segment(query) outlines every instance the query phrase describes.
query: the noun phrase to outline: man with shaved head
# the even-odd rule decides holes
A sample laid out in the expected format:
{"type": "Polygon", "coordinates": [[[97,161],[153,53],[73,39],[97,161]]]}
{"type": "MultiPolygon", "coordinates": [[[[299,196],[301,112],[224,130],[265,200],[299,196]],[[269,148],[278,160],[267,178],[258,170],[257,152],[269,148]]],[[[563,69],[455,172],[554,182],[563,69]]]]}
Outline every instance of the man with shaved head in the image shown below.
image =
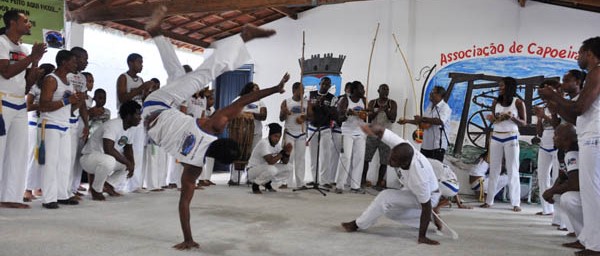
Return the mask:
{"type": "MultiPolygon", "coordinates": [[[[389,189],[381,191],[359,218],[350,222],[342,223],[342,227],[348,232],[366,229],[375,224],[378,218],[384,215],[391,219],[407,225],[419,228],[418,243],[436,245],[440,243],[425,236],[432,214],[432,208],[437,205],[440,195],[437,178],[430,163],[424,155],[414,149],[412,145],[392,132],[377,125],[372,127],[364,126],[363,130],[366,134],[377,137],[392,148],[389,159],[389,166],[395,169],[400,182],[405,187],[401,190],[389,189]]],[[[436,223],[441,231],[441,226],[436,223]]]]}

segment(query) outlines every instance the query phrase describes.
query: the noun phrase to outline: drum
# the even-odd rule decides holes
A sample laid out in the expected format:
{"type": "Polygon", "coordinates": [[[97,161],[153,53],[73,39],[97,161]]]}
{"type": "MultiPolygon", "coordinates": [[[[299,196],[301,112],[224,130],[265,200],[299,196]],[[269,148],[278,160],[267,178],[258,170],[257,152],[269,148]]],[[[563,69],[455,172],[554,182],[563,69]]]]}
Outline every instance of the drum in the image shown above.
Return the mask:
{"type": "Polygon", "coordinates": [[[239,144],[241,153],[240,158],[234,161],[234,170],[243,170],[247,164],[253,149],[252,149],[254,129],[254,119],[252,115],[240,114],[229,122],[228,127],[229,138],[235,141],[239,144]]]}

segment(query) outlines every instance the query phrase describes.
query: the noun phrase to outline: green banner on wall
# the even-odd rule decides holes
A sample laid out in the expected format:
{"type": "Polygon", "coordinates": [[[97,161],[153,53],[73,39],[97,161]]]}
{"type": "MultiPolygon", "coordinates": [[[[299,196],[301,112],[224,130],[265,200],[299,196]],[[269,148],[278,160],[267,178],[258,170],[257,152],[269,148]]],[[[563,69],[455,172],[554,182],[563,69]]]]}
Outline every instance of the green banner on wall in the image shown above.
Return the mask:
{"type": "MultiPolygon", "coordinates": [[[[4,14],[4,12],[14,9],[24,12],[29,18],[32,24],[31,35],[25,36],[23,38],[23,42],[26,43],[31,44],[35,42],[47,42],[51,48],[52,47],[61,48],[64,44],[63,30],[64,28],[64,0],[0,0],[0,13],[4,14]]],[[[0,21],[1,25],[0,26],[4,26],[4,23],[0,21]]]]}

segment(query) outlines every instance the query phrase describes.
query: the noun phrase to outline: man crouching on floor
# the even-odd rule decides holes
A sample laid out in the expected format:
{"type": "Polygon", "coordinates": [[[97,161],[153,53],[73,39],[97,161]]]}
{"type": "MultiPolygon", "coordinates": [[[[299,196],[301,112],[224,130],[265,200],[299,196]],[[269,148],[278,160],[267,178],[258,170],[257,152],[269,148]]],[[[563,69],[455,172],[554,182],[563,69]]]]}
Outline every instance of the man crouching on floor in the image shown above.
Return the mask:
{"type": "Polygon", "coordinates": [[[282,135],[282,127],[276,123],[272,123],[268,125],[269,127],[269,135],[267,138],[263,138],[255,147],[252,152],[249,161],[248,177],[252,184],[252,191],[256,194],[261,194],[259,185],[263,185],[268,192],[277,192],[272,187],[272,181],[278,182],[287,179],[291,168],[288,163],[292,147],[291,143],[287,143],[283,148],[279,142],[282,135]]]}

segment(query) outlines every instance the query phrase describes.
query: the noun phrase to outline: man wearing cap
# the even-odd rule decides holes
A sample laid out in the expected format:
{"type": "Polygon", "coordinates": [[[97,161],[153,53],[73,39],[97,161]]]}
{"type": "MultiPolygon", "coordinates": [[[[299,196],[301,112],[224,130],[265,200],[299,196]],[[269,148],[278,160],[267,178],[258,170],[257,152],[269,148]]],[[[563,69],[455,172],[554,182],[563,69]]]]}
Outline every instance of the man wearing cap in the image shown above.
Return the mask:
{"type": "Polygon", "coordinates": [[[282,127],[276,123],[272,123],[268,125],[269,127],[269,136],[260,140],[253,150],[248,165],[248,177],[252,184],[252,191],[256,194],[261,194],[259,185],[263,185],[267,191],[275,192],[271,185],[272,181],[282,181],[287,178],[291,169],[289,165],[287,165],[292,147],[292,143],[287,143],[283,148],[279,142],[282,134],[282,127]]]}

